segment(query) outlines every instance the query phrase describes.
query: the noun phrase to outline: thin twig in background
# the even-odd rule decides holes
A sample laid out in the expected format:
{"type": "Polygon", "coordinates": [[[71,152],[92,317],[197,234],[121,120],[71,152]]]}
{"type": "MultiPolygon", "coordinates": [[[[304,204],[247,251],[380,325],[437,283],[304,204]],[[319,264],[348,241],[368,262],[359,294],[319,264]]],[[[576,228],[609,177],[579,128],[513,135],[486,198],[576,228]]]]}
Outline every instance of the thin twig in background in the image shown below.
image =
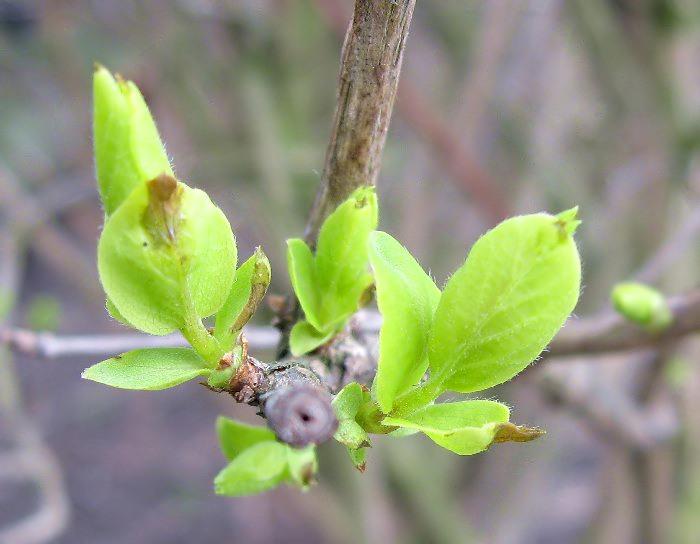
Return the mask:
{"type": "MultiPolygon", "coordinates": [[[[0,544],[41,544],[52,540],[63,532],[68,524],[70,508],[60,466],[52,451],[46,446],[37,427],[24,411],[18,380],[15,375],[11,352],[0,344],[0,416],[9,421],[11,430],[14,435],[13,446],[0,460],[0,479],[29,481],[35,484],[38,492],[38,506],[31,514],[7,525],[0,530],[0,544]]],[[[21,288],[18,261],[21,257],[15,233],[0,229],[0,292],[15,293],[21,288]]],[[[0,320],[1,327],[4,320],[0,320]]]]}
{"type": "Polygon", "coordinates": [[[686,294],[670,298],[668,302],[673,316],[673,323],[667,328],[658,332],[653,332],[629,322],[621,316],[611,312],[600,316],[570,321],[554,339],[545,357],[556,357],[585,354],[590,355],[608,352],[638,349],[650,346],[661,346],[671,341],[700,331],[700,288],[686,294]]]}
{"type": "Polygon", "coordinates": [[[92,302],[103,301],[104,295],[98,282],[94,267],[87,256],[69,236],[52,222],[48,212],[37,199],[24,190],[13,174],[4,164],[0,163],[0,207],[7,216],[12,227],[21,239],[26,239],[27,243],[49,264],[51,268],[77,287],[84,296],[92,302]]]}
{"type": "MultiPolygon", "coordinates": [[[[599,354],[640,349],[652,346],[661,346],[685,336],[700,332],[700,289],[686,294],[670,298],[668,302],[673,316],[673,323],[664,331],[654,332],[629,322],[621,316],[611,312],[598,317],[573,319],[559,332],[543,355],[543,359],[599,354]]],[[[24,329],[0,328],[0,345],[5,344],[20,352],[33,353],[46,358],[112,353],[117,353],[138,347],[181,346],[183,341],[178,335],[158,337],[137,333],[105,335],[87,335],[64,336],[48,333],[38,333],[24,329]]],[[[245,329],[251,347],[257,349],[271,349],[279,339],[279,332],[271,327],[259,327],[252,326],[245,329]]],[[[381,318],[377,311],[363,310],[356,317],[358,327],[363,333],[377,334],[381,323],[381,318]]]]}

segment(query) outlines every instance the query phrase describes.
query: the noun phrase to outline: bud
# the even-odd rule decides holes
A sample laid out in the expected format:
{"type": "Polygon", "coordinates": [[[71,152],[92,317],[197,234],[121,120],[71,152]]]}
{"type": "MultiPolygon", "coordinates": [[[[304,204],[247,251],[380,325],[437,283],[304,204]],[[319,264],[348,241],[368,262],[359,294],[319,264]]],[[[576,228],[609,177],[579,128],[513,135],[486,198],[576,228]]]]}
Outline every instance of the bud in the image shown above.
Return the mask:
{"type": "Polygon", "coordinates": [[[611,299],[616,310],[627,319],[633,322],[652,330],[663,330],[672,323],[672,315],[664,295],[657,290],[644,284],[633,282],[618,283],[612,290],[611,299]]]}

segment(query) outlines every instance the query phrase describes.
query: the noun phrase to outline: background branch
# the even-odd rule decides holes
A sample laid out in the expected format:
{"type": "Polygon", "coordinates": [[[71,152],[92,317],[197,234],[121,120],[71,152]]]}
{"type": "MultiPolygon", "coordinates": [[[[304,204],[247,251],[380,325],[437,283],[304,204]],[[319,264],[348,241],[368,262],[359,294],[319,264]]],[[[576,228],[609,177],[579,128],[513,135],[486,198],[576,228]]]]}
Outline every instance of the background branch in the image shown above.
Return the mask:
{"type": "Polygon", "coordinates": [[[546,357],[556,357],[574,355],[593,354],[642,348],[654,345],[659,346],[686,335],[700,331],[700,288],[686,294],[670,298],[668,302],[673,316],[673,323],[666,329],[659,332],[649,331],[626,320],[620,315],[610,312],[600,316],[570,321],[553,340],[546,357]]]}

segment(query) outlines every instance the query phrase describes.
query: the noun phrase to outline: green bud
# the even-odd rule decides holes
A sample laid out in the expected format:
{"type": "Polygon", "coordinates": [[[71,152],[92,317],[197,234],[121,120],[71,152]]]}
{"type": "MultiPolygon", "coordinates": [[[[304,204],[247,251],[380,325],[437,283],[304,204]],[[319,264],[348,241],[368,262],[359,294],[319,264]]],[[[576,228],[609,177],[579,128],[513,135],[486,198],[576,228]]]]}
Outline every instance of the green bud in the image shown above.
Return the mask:
{"type": "Polygon", "coordinates": [[[237,270],[235,279],[225,303],[216,316],[215,329],[215,336],[221,345],[227,349],[232,346],[243,327],[251,318],[265,295],[271,279],[271,270],[269,260],[259,246],[250,258],[237,270]]]}
{"type": "Polygon", "coordinates": [[[647,285],[635,282],[618,283],[613,289],[611,296],[612,303],[616,310],[628,320],[652,330],[663,330],[671,324],[673,318],[664,295],[657,290],[647,285]]]}

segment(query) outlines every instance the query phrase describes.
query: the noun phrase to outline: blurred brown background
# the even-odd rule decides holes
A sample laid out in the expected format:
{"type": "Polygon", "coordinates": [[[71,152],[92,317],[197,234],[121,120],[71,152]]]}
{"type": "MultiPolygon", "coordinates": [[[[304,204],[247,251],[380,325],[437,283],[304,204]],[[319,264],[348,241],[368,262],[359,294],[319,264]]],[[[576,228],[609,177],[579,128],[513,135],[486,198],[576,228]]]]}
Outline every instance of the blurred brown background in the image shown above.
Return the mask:
{"type": "MultiPolygon", "coordinates": [[[[488,453],[462,459],[418,437],[375,440],[364,476],[356,472],[337,443],[322,446],[320,483],[307,494],[285,488],[254,498],[215,498],[211,481],[223,463],[212,426],[218,413],[252,420],[254,413],[193,383],[158,393],[117,391],[80,380],[80,373],[95,357],[44,359],[0,350],[0,543],[326,543],[700,543],[700,341],[697,336],[657,350],[546,361],[512,383],[493,390],[492,395],[514,406],[515,421],[547,428],[547,437],[533,443],[497,445],[488,453]]],[[[576,314],[587,315],[605,309],[614,282],[639,276],[673,295],[697,287],[700,262],[700,2],[688,0],[419,0],[406,50],[402,81],[380,176],[381,227],[404,242],[441,283],[462,262],[471,243],[505,214],[562,210],[577,204],[584,222],[577,235],[584,262],[585,288],[576,314]]],[[[94,181],[91,145],[91,75],[95,60],[137,82],[147,98],[181,179],[207,190],[233,223],[242,259],[261,243],[273,264],[273,293],[288,293],[284,239],[300,235],[318,183],[331,124],[342,35],[352,8],[351,0],[62,0],[0,0],[0,316],[8,325],[71,335],[126,331],[107,317],[95,265],[95,248],[102,217],[94,181]]]]}

